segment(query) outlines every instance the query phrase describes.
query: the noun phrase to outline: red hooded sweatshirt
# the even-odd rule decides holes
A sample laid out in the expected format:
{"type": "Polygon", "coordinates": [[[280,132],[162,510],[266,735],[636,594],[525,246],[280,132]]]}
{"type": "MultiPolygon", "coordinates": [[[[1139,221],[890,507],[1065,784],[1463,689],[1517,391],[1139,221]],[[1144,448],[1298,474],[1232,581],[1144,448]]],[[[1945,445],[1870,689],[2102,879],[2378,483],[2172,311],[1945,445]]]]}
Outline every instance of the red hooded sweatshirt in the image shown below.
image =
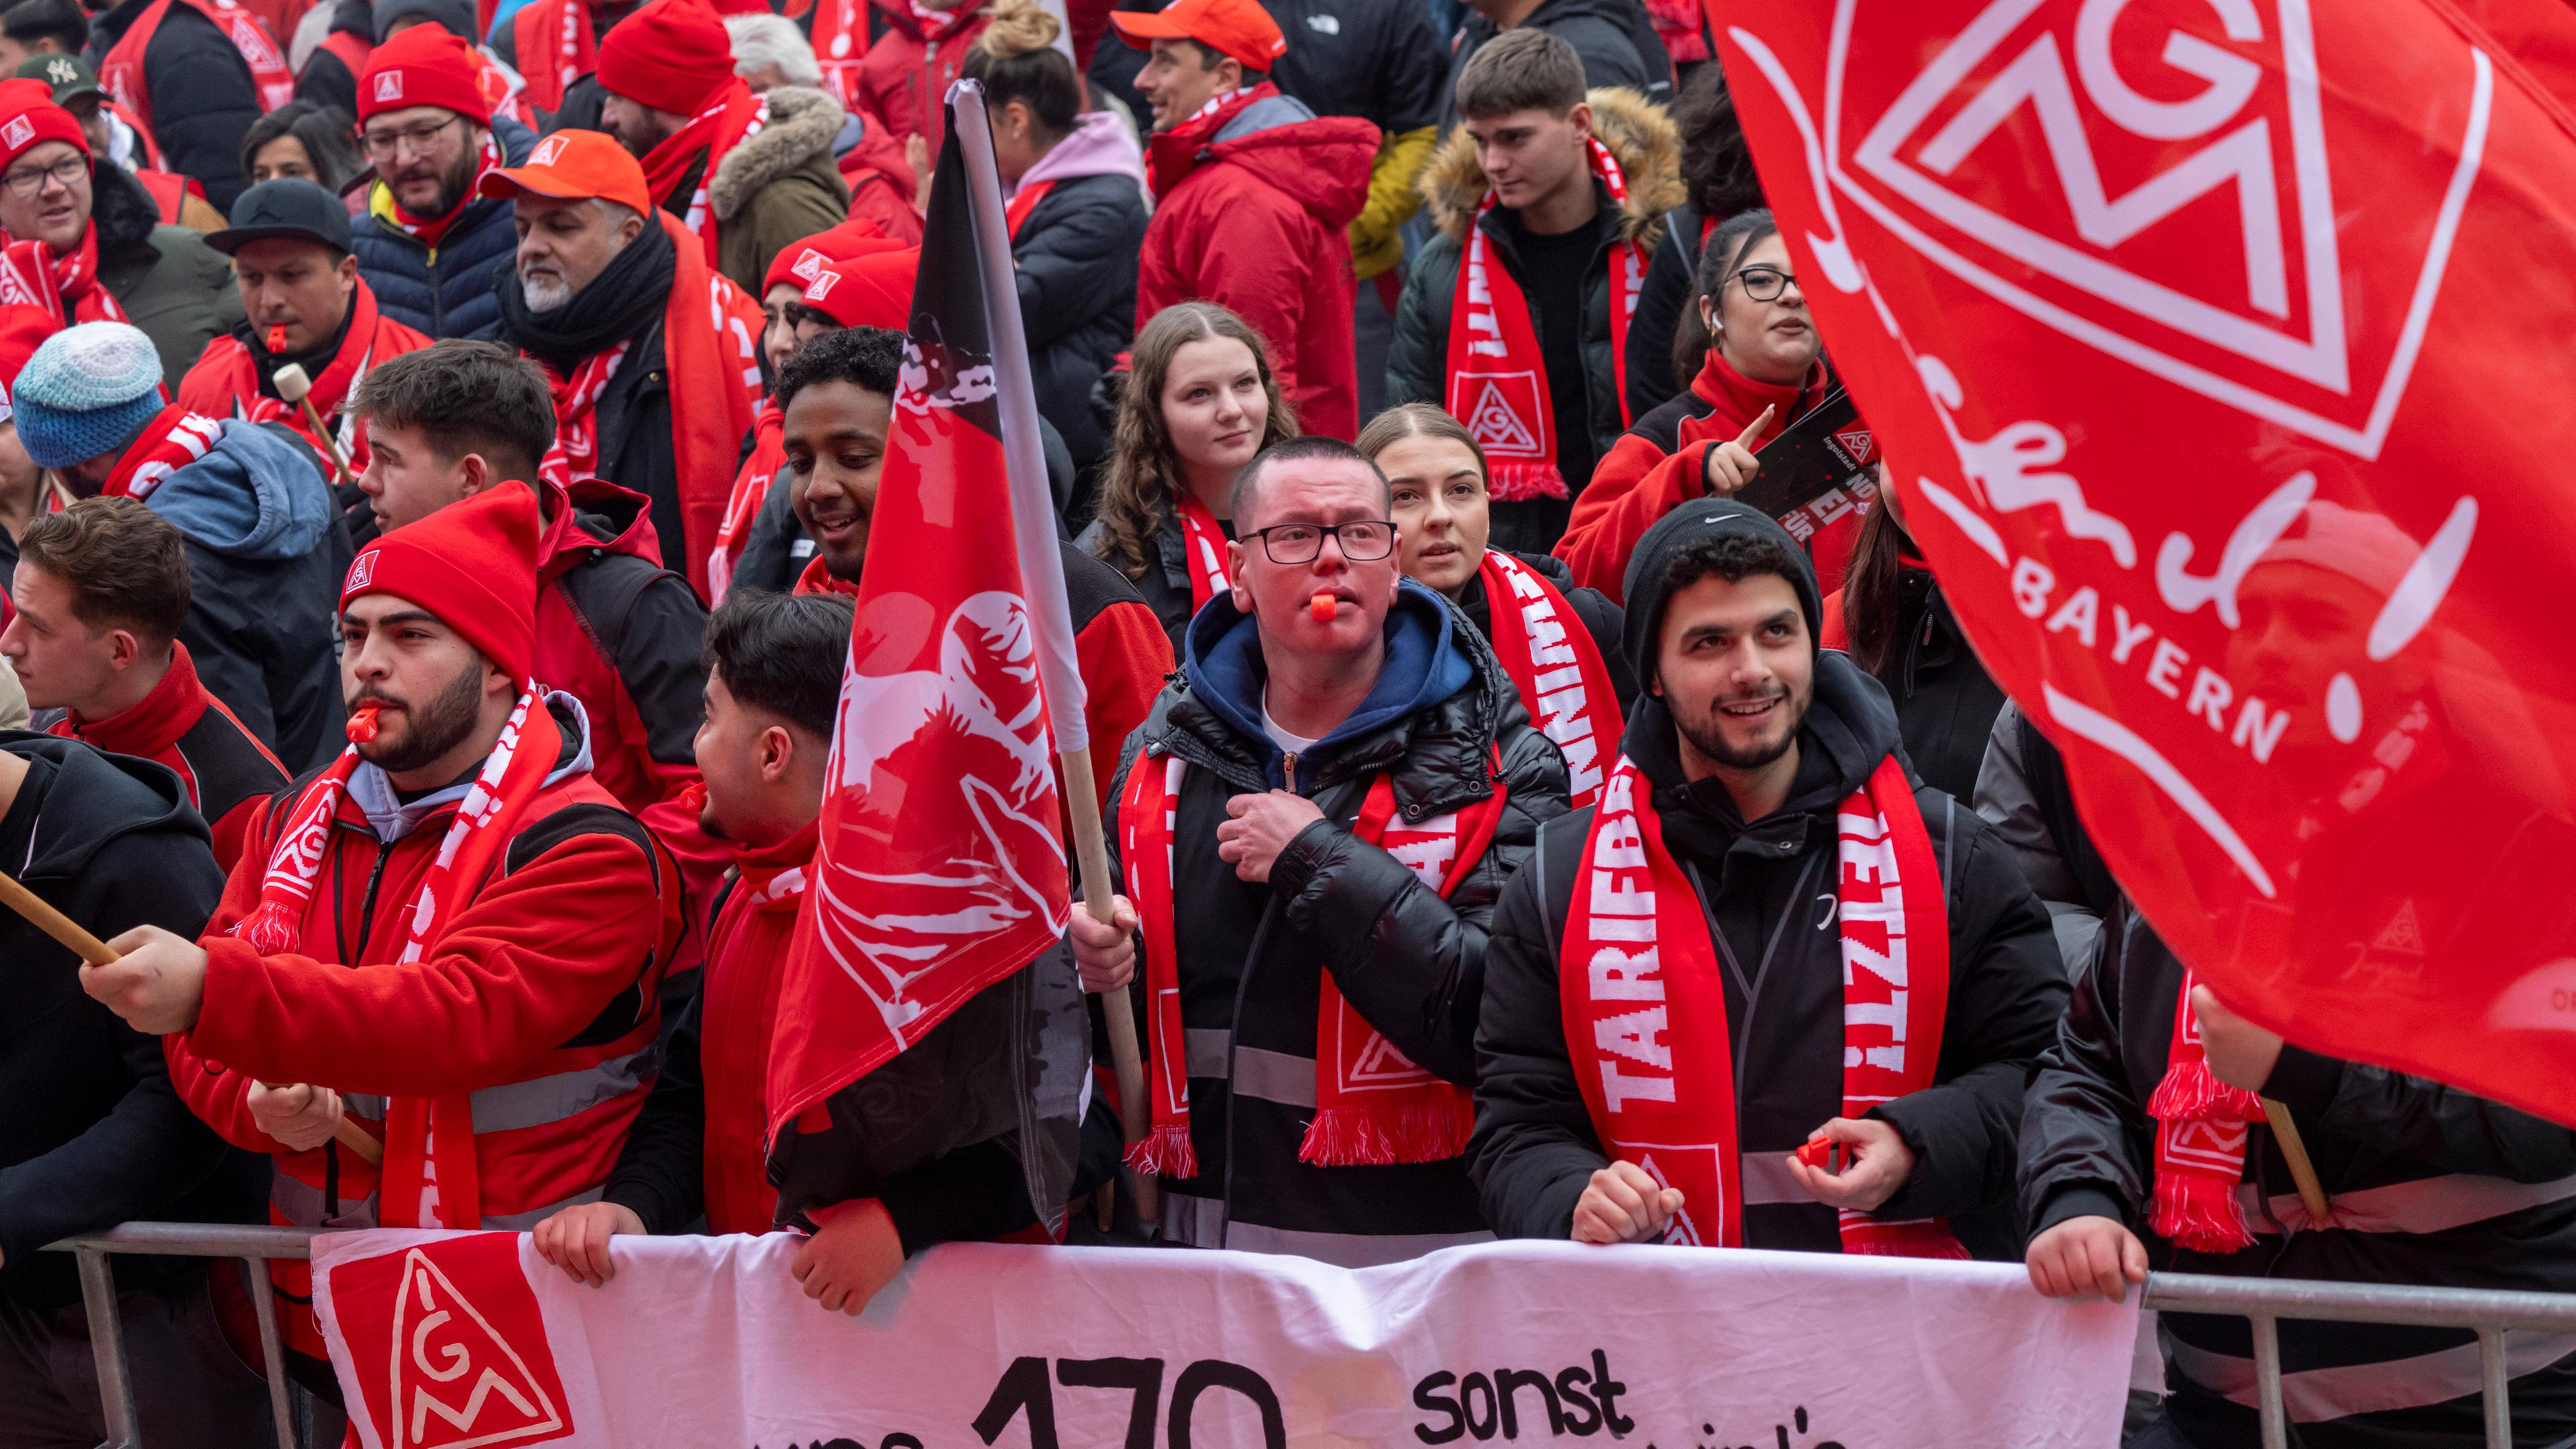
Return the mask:
{"type": "Polygon", "coordinates": [[[909,136],[922,136],[935,163],[945,130],[941,110],[947,90],[959,77],[970,49],[990,17],[980,0],[963,0],[945,12],[917,8],[910,0],[874,0],[870,40],[853,82],[858,101],[867,113],[883,123],[899,154],[909,136]]]}
{"type": "Polygon", "coordinates": [[[1138,328],[1172,304],[1200,299],[1228,307],[1268,342],[1270,364],[1305,433],[1350,439],[1358,429],[1353,311],[1355,286],[1346,228],[1364,206],[1381,133],[1375,125],[1354,117],[1317,118],[1304,106],[1266,83],[1152,140],[1151,168],[1158,204],[1143,239],[1138,284],[1138,328]]]}

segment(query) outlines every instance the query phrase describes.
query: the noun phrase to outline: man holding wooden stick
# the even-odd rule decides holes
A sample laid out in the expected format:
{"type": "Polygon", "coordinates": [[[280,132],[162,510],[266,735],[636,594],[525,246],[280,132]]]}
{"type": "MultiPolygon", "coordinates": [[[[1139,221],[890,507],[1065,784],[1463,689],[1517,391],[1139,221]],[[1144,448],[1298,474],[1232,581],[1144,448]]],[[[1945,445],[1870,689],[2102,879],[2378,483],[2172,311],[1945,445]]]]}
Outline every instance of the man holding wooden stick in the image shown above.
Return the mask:
{"type": "MultiPolygon", "coordinates": [[[[170,1034],[172,1073],[185,1100],[232,1142],[276,1152],[272,1216],[289,1225],[517,1229],[598,1192],[652,1081],[658,979],[681,929],[677,876],[666,850],[589,775],[588,721],[578,702],[529,680],[539,521],[533,492],[499,488],[380,539],[359,555],[341,595],[342,679],[356,743],[303,789],[281,794],[253,834],[202,941],[145,926],[109,943],[122,959],[86,969],[85,987],[141,1031],[170,1034]],[[383,1141],[381,1171],[332,1143],[345,1114],[383,1141]]],[[[309,1315],[304,1265],[277,1264],[287,1339],[309,1388],[335,1395],[309,1315]]]]}

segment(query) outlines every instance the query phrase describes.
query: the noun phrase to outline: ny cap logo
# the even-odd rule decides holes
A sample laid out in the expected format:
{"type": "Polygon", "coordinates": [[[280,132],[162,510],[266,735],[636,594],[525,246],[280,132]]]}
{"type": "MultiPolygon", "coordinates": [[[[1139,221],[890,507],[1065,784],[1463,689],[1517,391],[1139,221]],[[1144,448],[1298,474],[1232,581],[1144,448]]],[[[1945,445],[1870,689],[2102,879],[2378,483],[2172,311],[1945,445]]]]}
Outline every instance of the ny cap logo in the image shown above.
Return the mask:
{"type": "Polygon", "coordinates": [[[57,56],[46,63],[45,70],[50,84],[57,86],[70,83],[78,78],[77,68],[68,58],[57,56]]]}
{"type": "Polygon", "coordinates": [[[534,166],[550,166],[556,164],[569,143],[566,137],[555,135],[542,140],[531,155],[530,164],[534,166]]]}
{"type": "Polygon", "coordinates": [[[373,98],[378,103],[401,100],[403,94],[402,71],[397,68],[379,73],[375,80],[373,98]]]}

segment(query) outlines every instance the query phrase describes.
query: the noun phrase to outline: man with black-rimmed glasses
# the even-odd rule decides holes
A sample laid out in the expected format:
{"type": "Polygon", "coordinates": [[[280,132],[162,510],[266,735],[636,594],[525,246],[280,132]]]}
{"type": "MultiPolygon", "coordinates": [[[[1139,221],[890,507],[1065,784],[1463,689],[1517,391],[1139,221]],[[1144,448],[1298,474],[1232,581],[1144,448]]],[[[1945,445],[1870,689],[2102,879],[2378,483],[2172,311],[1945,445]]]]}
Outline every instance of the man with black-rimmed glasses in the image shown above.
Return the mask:
{"type": "Polygon", "coordinates": [[[1540,823],[1567,809],[1566,769],[1555,747],[1533,728],[1489,645],[1439,596],[1400,575],[1386,478],[1348,443],[1310,436],[1273,445],[1235,479],[1227,592],[1210,599],[1187,628],[1183,670],[1130,743],[1119,774],[1111,838],[1126,867],[1113,926],[1075,912],[1070,943],[1089,990],[1125,990],[1142,969],[1152,1126],[1129,1160],[1164,1177],[1163,1236],[1188,1245],[1293,1253],[1356,1268],[1489,1237],[1463,1168],[1486,918],[1504,880],[1526,855],[1540,823]]]}

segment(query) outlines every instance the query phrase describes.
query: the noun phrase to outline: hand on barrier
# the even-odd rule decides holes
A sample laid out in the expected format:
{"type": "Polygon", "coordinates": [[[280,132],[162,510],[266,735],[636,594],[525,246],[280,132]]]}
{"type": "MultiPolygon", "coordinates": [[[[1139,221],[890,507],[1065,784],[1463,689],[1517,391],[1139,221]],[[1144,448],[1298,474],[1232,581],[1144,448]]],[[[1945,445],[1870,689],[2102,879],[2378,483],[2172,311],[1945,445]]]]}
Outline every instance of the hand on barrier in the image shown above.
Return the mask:
{"type": "Polygon", "coordinates": [[[268,1084],[254,1081],[248,1088],[245,1105],[263,1133],[293,1152],[309,1151],[333,1139],[344,1112],[340,1096],[332,1089],[305,1084],[268,1084]]]}
{"type": "Polygon", "coordinates": [[[207,954],[192,941],[154,925],[135,926],[106,944],[120,958],[111,963],[86,965],[80,971],[83,989],[140,1032],[158,1036],[187,1030],[195,1025],[202,1005],[207,969],[207,954]]]}
{"type": "Polygon", "coordinates": [[[842,1204],[796,1254],[790,1268],[807,1295],[827,1310],[857,1316],[902,1267],[905,1259],[900,1237],[884,1206],[873,1198],[842,1204]]]}
{"type": "Polygon", "coordinates": [[[561,1210],[540,1221],[532,1231],[533,1246],[540,1256],[561,1269],[574,1280],[597,1288],[616,1276],[609,1252],[609,1238],[618,1235],[644,1235],[647,1227],[631,1208],[608,1202],[591,1202],[561,1210]]]}
{"type": "Polygon", "coordinates": [[[2199,1026],[2206,1062],[2214,1076],[2227,1085],[2259,1093],[2271,1075],[2284,1044],[2284,1039],[2227,1008],[2206,985],[2193,986],[2192,1005],[2199,1026]]]}
{"type": "Polygon", "coordinates": [[[1731,497],[1759,474],[1761,464],[1751,449],[1777,408],[1767,406],[1737,439],[1719,442],[1709,447],[1703,455],[1703,481],[1708,496],[1719,498],[1731,497]]]}
{"type": "Polygon", "coordinates": [[[1683,1192],[1665,1187],[1635,1163],[1616,1161],[1593,1173],[1572,1214],[1572,1240],[1604,1245],[1651,1241],[1661,1236],[1684,1203],[1683,1192]]]}
{"type": "Polygon", "coordinates": [[[1112,920],[1106,923],[1094,920],[1087,910],[1077,909],[1069,916],[1068,935],[1084,991],[1095,994],[1123,989],[1133,977],[1136,957],[1134,937],[1140,923],[1131,902],[1123,894],[1112,897],[1112,920]]]}
{"type": "Polygon", "coordinates": [[[2149,1265],[2143,1244],[2124,1224],[2107,1217],[2088,1215],[2066,1219],[2038,1235],[2027,1250],[2026,1263],[2034,1288],[2044,1296],[2059,1298],[2100,1296],[2114,1302],[2124,1302],[2128,1285],[2144,1283],[2149,1265]]]}
{"type": "Polygon", "coordinates": [[[1838,1143],[1844,1147],[1844,1165],[1839,1174],[1810,1164],[1802,1153],[1792,1153],[1787,1160],[1793,1177],[1818,1201],[1834,1208],[1865,1212],[1874,1210],[1895,1195],[1909,1178],[1916,1158],[1892,1125],[1876,1119],[1836,1118],[1826,1122],[1811,1135],[1810,1142],[1838,1143]]]}

